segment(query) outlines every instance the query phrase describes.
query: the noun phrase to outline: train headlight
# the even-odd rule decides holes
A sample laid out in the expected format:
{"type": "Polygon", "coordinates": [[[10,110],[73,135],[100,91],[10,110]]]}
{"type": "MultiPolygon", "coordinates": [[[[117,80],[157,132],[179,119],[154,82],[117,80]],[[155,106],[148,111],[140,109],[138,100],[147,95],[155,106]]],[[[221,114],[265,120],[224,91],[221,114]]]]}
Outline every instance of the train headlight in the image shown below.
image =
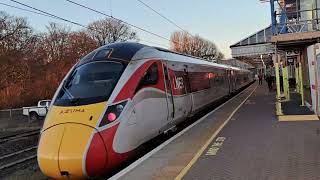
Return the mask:
{"type": "Polygon", "coordinates": [[[99,127],[105,126],[106,125],[112,122],[113,122],[118,119],[121,114],[121,113],[124,109],[126,104],[127,104],[127,101],[123,101],[123,102],[116,104],[115,104],[108,106],[107,110],[105,111],[104,116],[100,123],[99,127]]]}
{"type": "Polygon", "coordinates": [[[122,104],[120,104],[116,106],[117,113],[118,112],[122,113],[121,112],[123,111],[124,107],[122,104]]]}
{"type": "Polygon", "coordinates": [[[117,117],[115,113],[111,112],[112,113],[109,113],[107,117],[110,122],[111,122],[115,120],[116,120],[117,117]]]}

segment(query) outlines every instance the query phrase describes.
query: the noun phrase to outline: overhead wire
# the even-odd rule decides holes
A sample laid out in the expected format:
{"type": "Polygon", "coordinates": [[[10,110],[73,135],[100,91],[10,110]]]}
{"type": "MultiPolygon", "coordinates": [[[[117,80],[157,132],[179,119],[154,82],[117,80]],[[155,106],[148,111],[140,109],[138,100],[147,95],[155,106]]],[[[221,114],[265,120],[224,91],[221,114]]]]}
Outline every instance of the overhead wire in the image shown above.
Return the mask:
{"type": "MultiPolygon", "coordinates": [[[[75,25],[91,30],[97,32],[101,33],[102,32],[97,30],[77,22],[71,20],[65,19],[67,18],[60,17],[51,13],[47,12],[31,6],[20,2],[15,0],[9,0],[13,2],[29,8],[35,10],[37,10],[36,11],[34,11],[26,9],[11,5],[4,3],[0,3],[2,5],[13,8],[28,12],[44,16],[49,17],[55,19],[61,20],[75,25]]],[[[149,41],[142,39],[140,39],[140,40],[157,45],[163,46],[167,46],[165,45],[149,41]]],[[[122,38],[121,40],[123,40],[122,38]]]]}
{"type": "Polygon", "coordinates": [[[72,24],[80,26],[85,28],[89,28],[88,27],[84,25],[77,22],[72,21],[58,16],[51,13],[49,13],[45,11],[39,9],[26,4],[20,2],[15,0],[8,0],[13,2],[29,8],[40,12],[56,19],[62,20],[63,21],[68,22],[72,24]]]}
{"type": "Polygon", "coordinates": [[[170,42],[176,43],[180,43],[178,42],[176,42],[167,38],[163,36],[150,31],[133,24],[130,23],[114,17],[112,16],[97,10],[84,5],[73,1],[71,0],[66,0],[66,1],[81,7],[97,13],[113,19],[123,23],[127,25],[140,30],[147,33],[158,37],[162,39],[166,40],[170,42]]]}
{"type": "Polygon", "coordinates": [[[4,3],[1,3],[0,1],[0,5],[2,5],[13,8],[25,11],[36,14],[45,16],[49,17],[53,17],[46,14],[41,13],[34,11],[23,8],[22,8],[15,6],[4,3]]]}
{"type": "Polygon", "coordinates": [[[153,8],[152,7],[141,0],[137,0],[138,2],[146,7],[152,11],[157,14],[164,19],[170,23],[186,33],[192,36],[192,34],[191,34],[176,23],[172,20],[168,18],[153,8]]]}

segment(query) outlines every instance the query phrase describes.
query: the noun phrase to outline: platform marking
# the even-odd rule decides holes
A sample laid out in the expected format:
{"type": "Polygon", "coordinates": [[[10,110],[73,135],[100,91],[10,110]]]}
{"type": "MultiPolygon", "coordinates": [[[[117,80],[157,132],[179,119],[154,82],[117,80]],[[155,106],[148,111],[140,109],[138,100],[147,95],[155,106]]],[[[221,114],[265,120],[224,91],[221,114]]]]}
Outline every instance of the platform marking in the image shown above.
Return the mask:
{"type": "MultiPolygon", "coordinates": [[[[203,121],[204,120],[209,116],[221,108],[225,105],[239,96],[244,93],[246,89],[242,91],[241,92],[222,104],[198,120],[181,131],[177,134],[166,141],[148,153],[134,162],[124,169],[108,179],[111,180],[117,180],[135,168],[143,162],[154,154],[161,150],[163,148],[170,143],[185,133],[196,125],[203,121]]],[[[253,91],[258,87],[256,85],[256,87],[253,91]]],[[[253,84],[248,87],[248,88],[252,86],[253,84]]]]}
{"type": "Polygon", "coordinates": [[[257,89],[258,85],[256,85],[256,86],[254,89],[246,98],[230,115],[227,119],[215,132],[207,141],[195,155],[188,164],[178,175],[175,179],[176,180],[181,180],[195,163],[207,148],[213,140],[219,133],[223,128],[231,119],[233,116],[240,108],[249,98],[255,91],[257,89]]]}
{"type": "Polygon", "coordinates": [[[208,150],[206,153],[206,156],[215,156],[219,150],[222,146],[226,138],[224,137],[218,137],[208,150]]]}
{"type": "Polygon", "coordinates": [[[280,115],[282,116],[278,116],[278,120],[281,122],[299,121],[318,121],[319,119],[320,118],[316,115],[280,115]]]}

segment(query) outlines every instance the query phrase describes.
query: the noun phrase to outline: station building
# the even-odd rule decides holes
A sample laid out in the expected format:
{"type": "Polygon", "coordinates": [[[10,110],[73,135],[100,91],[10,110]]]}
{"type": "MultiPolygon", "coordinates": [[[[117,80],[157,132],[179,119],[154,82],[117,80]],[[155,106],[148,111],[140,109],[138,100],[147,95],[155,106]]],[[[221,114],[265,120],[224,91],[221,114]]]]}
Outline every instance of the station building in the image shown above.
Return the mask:
{"type": "Polygon", "coordinates": [[[270,76],[274,77],[274,82],[276,93],[276,109],[279,119],[294,118],[317,119],[320,112],[320,18],[320,0],[259,0],[263,3],[270,3],[270,11],[271,25],[247,37],[231,46],[232,56],[243,61],[249,62],[257,67],[257,73],[262,73],[266,76],[270,76]]]}

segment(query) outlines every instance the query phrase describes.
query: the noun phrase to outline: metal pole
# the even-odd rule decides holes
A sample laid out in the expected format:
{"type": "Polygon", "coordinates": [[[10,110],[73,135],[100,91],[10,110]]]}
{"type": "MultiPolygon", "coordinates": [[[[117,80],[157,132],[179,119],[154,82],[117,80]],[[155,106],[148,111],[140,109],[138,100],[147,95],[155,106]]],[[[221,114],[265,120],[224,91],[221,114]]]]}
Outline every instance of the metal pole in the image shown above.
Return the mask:
{"type": "Polygon", "coordinates": [[[270,0],[271,18],[272,26],[271,24],[272,34],[275,35],[276,35],[276,19],[275,15],[276,15],[275,13],[274,0],[270,0]]]}
{"type": "MultiPolygon", "coordinates": [[[[286,84],[286,74],[285,76],[286,72],[286,67],[283,67],[286,65],[282,65],[280,68],[282,69],[281,73],[282,71],[282,80],[283,94],[284,95],[286,100],[287,100],[286,84]]],[[[281,87],[281,84],[280,85],[281,87]]]]}
{"type": "Polygon", "coordinates": [[[12,109],[9,110],[10,117],[10,121],[12,121],[12,109]]]}
{"type": "Polygon", "coordinates": [[[305,106],[304,98],[304,94],[303,79],[302,72],[302,68],[301,64],[303,63],[299,62],[299,70],[300,74],[299,72],[300,86],[301,100],[302,101],[301,104],[301,106],[305,106]]]}
{"type": "MultiPolygon", "coordinates": [[[[276,80],[277,90],[277,99],[280,100],[281,98],[280,81],[280,74],[279,69],[280,71],[279,64],[280,63],[276,62],[275,65],[276,80]]],[[[277,54],[276,56],[278,56],[277,54]]]]}
{"type": "Polygon", "coordinates": [[[300,87],[299,78],[299,74],[298,61],[297,63],[298,59],[297,57],[295,64],[295,79],[296,83],[295,81],[296,85],[296,92],[299,93],[300,93],[300,88],[299,85],[300,87]]]}
{"type": "Polygon", "coordinates": [[[283,115],[282,111],[281,100],[280,84],[279,67],[280,58],[278,56],[278,52],[276,44],[275,46],[274,65],[275,69],[276,81],[276,88],[277,92],[276,101],[276,113],[279,117],[279,115],[283,115]]]}
{"type": "Polygon", "coordinates": [[[287,66],[283,68],[283,86],[286,99],[286,100],[290,100],[290,96],[289,85],[289,79],[288,66],[287,66]]]}
{"type": "MultiPolygon", "coordinates": [[[[314,71],[315,79],[315,84],[316,90],[315,88],[316,98],[316,104],[314,112],[315,110],[316,114],[320,115],[319,114],[319,95],[318,86],[319,88],[318,83],[318,65],[317,50],[319,44],[313,46],[314,48],[313,47],[314,57],[315,57],[314,60],[315,63],[313,67],[315,72],[314,71]]],[[[318,12],[317,13],[318,15],[318,12]]]]}

